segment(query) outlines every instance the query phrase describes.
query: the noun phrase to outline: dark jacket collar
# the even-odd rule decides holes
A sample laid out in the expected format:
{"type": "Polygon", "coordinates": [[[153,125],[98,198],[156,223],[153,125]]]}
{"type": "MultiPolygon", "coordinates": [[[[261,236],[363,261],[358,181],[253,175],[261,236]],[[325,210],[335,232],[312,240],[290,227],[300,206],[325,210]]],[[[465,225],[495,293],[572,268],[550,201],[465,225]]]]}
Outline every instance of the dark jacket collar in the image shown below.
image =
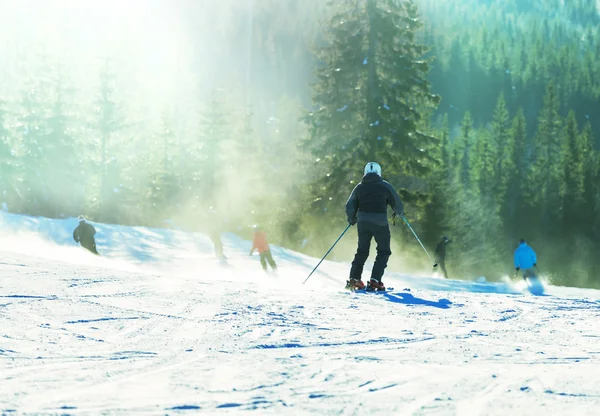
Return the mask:
{"type": "Polygon", "coordinates": [[[379,182],[383,180],[378,174],[374,173],[369,173],[364,176],[363,175],[362,182],[363,184],[374,183],[379,182]]]}

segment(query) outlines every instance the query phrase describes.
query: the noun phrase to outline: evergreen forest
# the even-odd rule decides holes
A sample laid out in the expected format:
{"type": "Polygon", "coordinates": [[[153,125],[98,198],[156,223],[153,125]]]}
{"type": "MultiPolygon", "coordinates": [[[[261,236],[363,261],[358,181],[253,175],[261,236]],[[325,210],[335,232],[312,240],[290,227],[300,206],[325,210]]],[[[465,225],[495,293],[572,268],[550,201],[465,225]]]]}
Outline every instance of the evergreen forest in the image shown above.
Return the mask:
{"type": "MultiPolygon", "coordinates": [[[[537,251],[539,270],[555,284],[600,288],[600,68],[600,1],[596,0],[199,0],[63,1],[25,0],[3,5],[0,17],[0,200],[4,211],[56,218],[84,215],[97,222],[177,228],[202,232],[231,232],[247,238],[254,223],[267,229],[270,242],[320,258],[347,226],[344,205],[368,161],[377,161],[383,167],[383,177],[398,190],[405,204],[406,216],[430,251],[443,236],[449,236],[448,267],[451,278],[496,280],[515,274],[511,256],[522,237],[537,251]]],[[[401,222],[392,228],[391,271],[431,273],[431,264],[408,229],[401,222]]],[[[332,259],[350,261],[356,246],[356,231],[351,231],[332,254],[332,259]]]]}

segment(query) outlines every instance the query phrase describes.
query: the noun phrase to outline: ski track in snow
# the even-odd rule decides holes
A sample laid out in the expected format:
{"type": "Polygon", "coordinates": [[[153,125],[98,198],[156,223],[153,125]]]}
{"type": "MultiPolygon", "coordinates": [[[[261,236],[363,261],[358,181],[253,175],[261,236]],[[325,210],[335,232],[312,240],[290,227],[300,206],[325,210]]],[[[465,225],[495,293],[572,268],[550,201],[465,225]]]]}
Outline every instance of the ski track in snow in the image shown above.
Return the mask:
{"type": "MultiPolygon", "coordinates": [[[[277,275],[263,274],[256,258],[247,257],[250,243],[229,235],[224,243],[230,267],[218,267],[200,236],[168,231],[116,228],[112,232],[127,236],[130,245],[139,234],[147,237],[143,255],[106,243],[102,251],[111,258],[96,258],[76,248],[41,245],[39,257],[24,256],[20,243],[0,245],[0,414],[183,414],[196,413],[311,414],[518,415],[544,414],[595,415],[600,404],[600,291],[547,286],[547,296],[523,295],[516,285],[454,281],[387,273],[385,282],[398,290],[380,294],[358,294],[342,291],[349,265],[326,261],[304,287],[301,282],[318,261],[274,246],[273,251],[280,268],[277,275]],[[155,259],[150,269],[147,258],[155,259]]],[[[30,219],[51,237],[64,227],[61,236],[69,231],[70,222],[30,219]]],[[[19,217],[2,214],[3,228],[21,226],[19,217]]]]}

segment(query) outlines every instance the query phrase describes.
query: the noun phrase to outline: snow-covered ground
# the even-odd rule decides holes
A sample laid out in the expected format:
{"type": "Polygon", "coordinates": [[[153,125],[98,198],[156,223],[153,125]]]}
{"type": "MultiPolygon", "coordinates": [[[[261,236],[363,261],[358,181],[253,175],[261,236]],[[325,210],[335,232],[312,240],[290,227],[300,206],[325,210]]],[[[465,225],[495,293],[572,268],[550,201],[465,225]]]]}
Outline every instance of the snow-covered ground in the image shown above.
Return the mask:
{"type": "Polygon", "coordinates": [[[384,281],[396,290],[383,294],[358,294],[342,291],[349,265],[326,261],[304,286],[302,282],[318,260],[285,249],[272,247],[280,268],[278,275],[262,273],[257,257],[248,257],[250,243],[229,234],[225,240],[225,251],[230,259],[227,268],[216,264],[208,238],[177,231],[97,225],[100,259],[73,245],[71,236],[76,220],[60,221],[0,214],[0,414],[169,414],[208,413],[388,415],[412,414],[419,415],[598,415],[600,403],[600,291],[547,287],[547,296],[531,296],[513,285],[446,280],[388,272],[384,281]]]}

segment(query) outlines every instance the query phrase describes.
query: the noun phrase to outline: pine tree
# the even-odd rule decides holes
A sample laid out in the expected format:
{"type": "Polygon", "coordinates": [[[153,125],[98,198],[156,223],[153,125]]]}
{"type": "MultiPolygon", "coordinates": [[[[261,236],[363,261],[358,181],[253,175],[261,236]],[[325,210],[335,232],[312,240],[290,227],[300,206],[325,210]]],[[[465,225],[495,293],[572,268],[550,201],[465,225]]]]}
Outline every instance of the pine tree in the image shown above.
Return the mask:
{"type": "Polygon", "coordinates": [[[315,157],[318,172],[312,192],[316,206],[322,212],[332,208],[338,212],[366,161],[375,160],[382,164],[386,176],[391,177],[400,173],[422,178],[426,176],[435,162],[428,152],[436,143],[436,139],[419,131],[418,126],[422,119],[422,109],[437,104],[437,98],[430,93],[427,79],[428,63],[422,59],[427,49],[415,41],[415,32],[420,26],[415,5],[410,1],[400,3],[392,0],[370,0],[364,1],[349,0],[336,3],[337,10],[328,27],[326,45],[318,48],[317,57],[321,63],[317,71],[317,82],[313,88],[313,101],[315,109],[307,118],[310,128],[310,138],[305,145],[315,157]]]}
{"type": "Polygon", "coordinates": [[[451,180],[451,150],[450,135],[448,119],[447,113],[442,120],[442,128],[440,134],[440,156],[439,158],[441,162],[440,171],[442,172],[442,176],[443,180],[447,183],[451,180]]]}
{"type": "Polygon", "coordinates": [[[100,72],[100,81],[98,94],[95,101],[95,118],[92,124],[92,128],[100,139],[95,142],[96,162],[87,168],[85,173],[92,193],[88,195],[89,199],[88,205],[90,213],[103,221],[118,223],[120,212],[123,207],[121,193],[120,162],[117,157],[117,148],[126,125],[122,105],[117,101],[116,76],[111,59],[106,58],[100,72]]]}
{"type": "Polygon", "coordinates": [[[224,174],[231,169],[234,163],[227,153],[228,148],[232,134],[231,123],[227,116],[225,100],[221,92],[215,91],[211,102],[207,109],[201,114],[201,122],[199,131],[200,155],[200,163],[196,168],[193,180],[197,182],[195,186],[199,202],[204,209],[215,208],[220,205],[219,200],[220,190],[224,184],[224,174]]]}
{"type": "Polygon", "coordinates": [[[34,215],[42,215],[44,211],[44,205],[43,194],[49,189],[43,174],[43,169],[48,162],[45,158],[46,143],[44,138],[47,133],[46,121],[48,116],[46,79],[28,79],[21,93],[20,108],[17,125],[19,148],[19,155],[20,180],[16,190],[21,198],[19,211],[34,215]]]}
{"type": "Polygon", "coordinates": [[[513,120],[510,134],[511,138],[510,141],[513,145],[510,157],[514,165],[514,169],[510,173],[507,194],[507,210],[504,218],[508,219],[509,230],[513,236],[526,224],[526,214],[525,207],[531,204],[524,200],[530,198],[527,194],[528,174],[529,159],[527,149],[527,135],[526,120],[522,109],[519,109],[513,120]]]}
{"type": "Polygon", "coordinates": [[[538,205],[541,230],[546,234],[552,232],[558,233],[562,217],[564,188],[563,151],[564,147],[562,143],[563,134],[562,123],[558,110],[558,99],[554,85],[550,84],[547,89],[543,107],[539,117],[538,129],[535,139],[535,159],[529,191],[538,205]]]}
{"type": "Polygon", "coordinates": [[[237,109],[237,123],[232,127],[231,138],[227,142],[227,156],[231,167],[226,172],[223,192],[228,196],[226,203],[229,207],[229,220],[239,224],[249,225],[255,221],[259,222],[264,226],[271,216],[275,201],[272,194],[274,187],[271,178],[278,174],[274,158],[265,157],[263,144],[258,135],[254,125],[254,116],[249,110],[237,109]]]}
{"type": "Polygon", "coordinates": [[[503,249],[498,247],[498,242],[501,238],[497,231],[501,229],[501,220],[497,212],[490,210],[475,189],[464,187],[455,179],[448,190],[448,223],[450,227],[449,233],[454,241],[453,250],[461,254],[453,264],[460,276],[465,277],[471,276],[475,277],[483,274],[487,277],[494,278],[499,277],[498,274],[503,271],[502,265],[503,249]],[[478,274],[473,276],[473,272],[478,274]]]}
{"type": "Polygon", "coordinates": [[[499,207],[495,204],[497,199],[497,188],[495,185],[498,179],[497,174],[497,160],[496,147],[492,140],[493,134],[485,129],[481,129],[475,134],[476,138],[472,166],[472,172],[473,180],[476,185],[476,189],[488,211],[492,210],[497,211],[499,207]]]}
{"type": "Polygon", "coordinates": [[[455,141],[453,146],[452,159],[455,171],[455,174],[461,185],[466,189],[470,189],[472,185],[471,170],[472,161],[471,160],[471,155],[473,143],[473,123],[471,117],[470,112],[466,112],[462,123],[460,135],[455,141]]]}
{"type": "Polygon", "coordinates": [[[589,217],[593,219],[590,230],[592,237],[596,244],[600,244],[600,155],[596,151],[593,160],[595,162],[592,168],[589,169],[589,177],[594,179],[586,181],[589,185],[589,190],[586,194],[588,197],[588,206],[593,215],[589,217]]]}
{"type": "Polygon", "coordinates": [[[510,119],[503,93],[502,92],[498,98],[491,125],[491,147],[492,157],[494,161],[493,174],[493,184],[490,186],[496,206],[502,210],[505,208],[509,178],[511,173],[514,168],[513,153],[513,146],[512,137],[510,133],[510,119]]]}
{"type": "Polygon", "coordinates": [[[171,215],[178,213],[181,201],[180,182],[176,172],[175,147],[177,144],[177,138],[173,126],[171,116],[164,112],[161,120],[159,132],[155,137],[153,152],[149,156],[147,163],[149,181],[146,196],[147,200],[145,220],[148,224],[161,225],[165,220],[170,219],[171,215]]]}
{"type": "Polygon", "coordinates": [[[44,159],[46,163],[42,171],[47,187],[43,192],[46,201],[45,215],[53,217],[75,216],[80,212],[85,182],[81,180],[79,169],[79,161],[81,157],[77,152],[77,144],[73,127],[75,117],[68,111],[72,106],[72,90],[62,68],[59,67],[52,76],[50,90],[50,105],[44,138],[46,149],[44,159]]]}
{"type": "Polygon", "coordinates": [[[579,223],[580,214],[584,204],[585,192],[584,184],[585,180],[585,170],[584,161],[588,156],[588,152],[592,149],[585,149],[590,144],[583,142],[587,139],[578,132],[577,120],[573,111],[570,111],[567,117],[564,130],[565,139],[564,160],[564,180],[565,184],[564,203],[564,220],[565,228],[569,229],[579,223]]]}
{"type": "Polygon", "coordinates": [[[8,209],[13,209],[13,202],[16,198],[15,191],[15,185],[17,169],[15,154],[13,149],[11,133],[8,128],[8,113],[5,102],[0,96],[0,204],[6,204],[8,209]]]}
{"type": "Polygon", "coordinates": [[[440,139],[440,145],[435,152],[435,157],[439,160],[439,164],[430,177],[429,181],[431,190],[431,197],[424,209],[423,234],[423,240],[431,244],[435,244],[439,238],[440,234],[449,230],[449,221],[448,214],[449,210],[450,190],[452,186],[452,169],[450,165],[451,161],[450,155],[451,151],[448,121],[448,115],[443,116],[441,128],[436,134],[440,139]]]}
{"type": "Polygon", "coordinates": [[[221,229],[231,213],[230,208],[235,208],[228,204],[228,196],[224,190],[227,180],[235,165],[235,161],[229,157],[228,151],[231,150],[234,114],[227,104],[225,92],[221,90],[214,90],[206,103],[200,107],[197,127],[193,134],[181,141],[183,152],[180,156],[182,171],[182,188],[186,199],[183,203],[187,212],[184,216],[190,226],[199,231],[210,233],[216,232],[221,229]]]}
{"type": "Polygon", "coordinates": [[[269,226],[271,238],[290,248],[301,249],[302,242],[305,237],[302,228],[307,208],[305,193],[311,180],[304,168],[309,165],[313,159],[309,153],[300,151],[299,145],[307,136],[307,124],[298,122],[304,112],[300,100],[289,97],[283,97],[276,105],[276,112],[267,124],[268,131],[261,130],[261,162],[269,161],[267,171],[261,170],[262,180],[268,186],[268,190],[263,196],[264,201],[256,212],[259,216],[258,221],[269,226]],[[284,180],[272,181],[273,175],[284,180]]]}
{"type": "Polygon", "coordinates": [[[600,176],[598,151],[594,150],[593,139],[593,134],[591,125],[588,121],[584,126],[580,134],[579,141],[581,148],[581,155],[583,163],[583,206],[580,212],[576,213],[581,220],[582,229],[588,237],[596,240],[597,244],[600,240],[600,176]]]}

